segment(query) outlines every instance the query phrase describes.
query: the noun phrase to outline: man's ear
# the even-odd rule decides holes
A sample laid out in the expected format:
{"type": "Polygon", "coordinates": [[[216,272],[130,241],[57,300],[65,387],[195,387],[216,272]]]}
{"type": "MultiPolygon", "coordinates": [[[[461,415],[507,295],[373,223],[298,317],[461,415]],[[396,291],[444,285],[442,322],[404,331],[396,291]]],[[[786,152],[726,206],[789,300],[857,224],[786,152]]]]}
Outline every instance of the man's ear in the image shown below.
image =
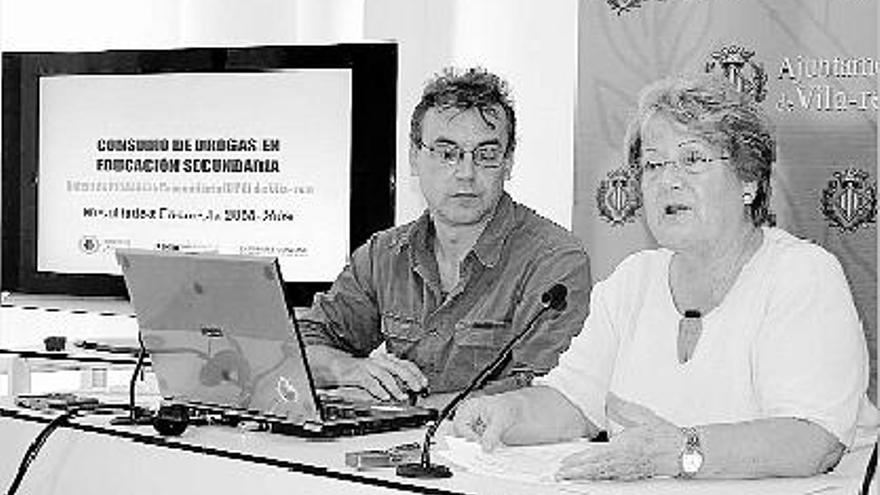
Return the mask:
{"type": "Polygon", "coordinates": [[[504,179],[509,181],[512,177],[512,169],[514,164],[514,160],[512,155],[504,160],[504,179]]]}

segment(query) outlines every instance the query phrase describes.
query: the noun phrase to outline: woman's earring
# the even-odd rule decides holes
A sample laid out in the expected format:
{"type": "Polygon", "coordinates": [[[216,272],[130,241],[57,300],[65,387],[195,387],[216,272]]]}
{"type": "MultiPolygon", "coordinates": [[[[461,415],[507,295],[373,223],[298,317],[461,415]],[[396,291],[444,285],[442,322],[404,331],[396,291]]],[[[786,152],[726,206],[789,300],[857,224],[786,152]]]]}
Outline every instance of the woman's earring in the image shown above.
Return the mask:
{"type": "Polygon", "coordinates": [[[753,197],[752,193],[747,192],[743,194],[743,201],[745,205],[750,205],[753,201],[753,197]]]}

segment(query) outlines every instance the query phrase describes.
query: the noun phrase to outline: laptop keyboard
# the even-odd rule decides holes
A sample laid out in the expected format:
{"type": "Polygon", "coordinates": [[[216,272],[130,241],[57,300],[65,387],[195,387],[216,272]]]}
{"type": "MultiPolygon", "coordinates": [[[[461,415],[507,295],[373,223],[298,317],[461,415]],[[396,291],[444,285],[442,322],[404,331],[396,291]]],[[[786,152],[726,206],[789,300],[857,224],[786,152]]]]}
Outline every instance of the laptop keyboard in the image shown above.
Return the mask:
{"type": "Polygon", "coordinates": [[[354,436],[420,427],[437,418],[438,414],[437,410],[411,406],[404,404],[363,403],[348,401],[336,396],[328,399],[322,398],[323,421],[293,422],[284,416],[260,411],[204,402],[188,401],[183,404],[189,409],[191,420],[197,424],[219,424],[231,426],[247,426],[248,429],[309,438],[330,438],[346,436],[354,436]]]}

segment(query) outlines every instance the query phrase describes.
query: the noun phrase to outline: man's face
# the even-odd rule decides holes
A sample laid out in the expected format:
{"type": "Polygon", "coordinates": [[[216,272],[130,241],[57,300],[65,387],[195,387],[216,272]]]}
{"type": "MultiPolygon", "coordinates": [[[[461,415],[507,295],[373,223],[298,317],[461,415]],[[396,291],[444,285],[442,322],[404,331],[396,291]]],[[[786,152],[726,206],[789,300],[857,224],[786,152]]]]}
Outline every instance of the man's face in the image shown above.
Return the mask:
{"type": "Polygon", "coordinates": [[[477,225],[490,216],[503,192],[503,186],[510,173],[512,158],[503,156],[508,144],[508,124],[503,111],[499,105],[492,111],[481,112],[474,108],[462,111],[456,108],[439,109],[431,107],[424,116],[422,126],[422,146],[413,144],[410,151],[411,173],[418,178],[421,190],[433,219],[451,226],[477,225]],[[447,152],[456,148],[467,151],[461,156],[447,152]],[[484,165],[498,165],[494,168],[480,165],[481,160],[484,165]],[[441,150],[446,150],[446,160],[441,150]],[[447,159],[451,156],[461,159],[447,159]]]}

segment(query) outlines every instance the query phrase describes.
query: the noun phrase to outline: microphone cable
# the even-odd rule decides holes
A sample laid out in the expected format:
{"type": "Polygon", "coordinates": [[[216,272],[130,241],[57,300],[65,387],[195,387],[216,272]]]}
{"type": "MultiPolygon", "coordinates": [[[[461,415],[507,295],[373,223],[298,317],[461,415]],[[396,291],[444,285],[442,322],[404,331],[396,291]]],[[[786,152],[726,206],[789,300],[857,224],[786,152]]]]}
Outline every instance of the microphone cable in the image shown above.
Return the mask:
{"type": "Polygon", "coordinates": [[[40,432],[28,448],[19,466],[15,477],[6,495],[14,495],[17,491],[24,477],[33,461],[48,438],[58,427],[63,426],[68,423],[69,419],[75,415],[78,411],[74,409],[63,412],[51,420],[40,432]]]}

